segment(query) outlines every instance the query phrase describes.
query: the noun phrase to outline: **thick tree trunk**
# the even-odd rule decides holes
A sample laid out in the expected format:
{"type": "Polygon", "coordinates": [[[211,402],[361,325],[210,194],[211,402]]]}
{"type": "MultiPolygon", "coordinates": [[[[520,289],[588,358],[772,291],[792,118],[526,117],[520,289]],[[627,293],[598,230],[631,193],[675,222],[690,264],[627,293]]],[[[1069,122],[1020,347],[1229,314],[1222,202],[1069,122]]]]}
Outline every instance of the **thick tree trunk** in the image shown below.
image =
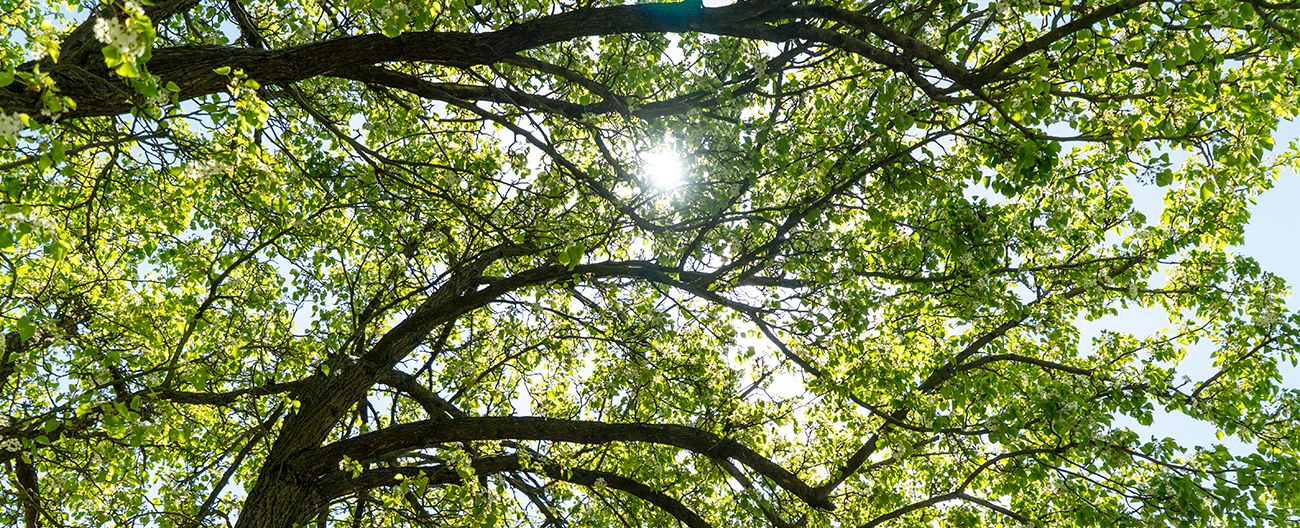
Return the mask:
{"type": "Polygon", "coordinates": [[[317,502],[307,488],[300,483],[292,482],[292,478],[277,478],[269,468],[264,468],[256,484],[245,501],[236,525],[237,528],[288,528],[305,525],[317,511],[317,502]]]}

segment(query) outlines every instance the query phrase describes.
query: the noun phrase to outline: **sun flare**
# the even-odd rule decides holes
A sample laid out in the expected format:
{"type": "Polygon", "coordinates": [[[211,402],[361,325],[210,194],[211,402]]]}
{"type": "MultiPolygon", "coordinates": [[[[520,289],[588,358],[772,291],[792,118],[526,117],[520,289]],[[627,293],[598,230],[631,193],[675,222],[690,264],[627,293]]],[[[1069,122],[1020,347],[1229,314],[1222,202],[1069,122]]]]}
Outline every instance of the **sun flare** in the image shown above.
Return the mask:
{"type": "Polygon", "coordinates": [[[644,179],[654,186],[661,189],[670,189],[680,185],[683,175],[682,160],[673,150],[663,149],[643,155],[642,159],[641,174],[644,179]]]}

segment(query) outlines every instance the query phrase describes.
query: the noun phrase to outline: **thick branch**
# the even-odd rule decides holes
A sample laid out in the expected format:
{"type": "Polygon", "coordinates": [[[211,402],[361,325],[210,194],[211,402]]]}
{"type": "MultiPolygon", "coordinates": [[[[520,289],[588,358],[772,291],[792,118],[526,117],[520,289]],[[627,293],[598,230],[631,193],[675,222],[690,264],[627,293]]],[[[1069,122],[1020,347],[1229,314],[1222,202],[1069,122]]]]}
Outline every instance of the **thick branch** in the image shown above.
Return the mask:
{"type": "Polygon", "coordinates": [[[261,396],[286,393],[291,394],[295,393],[305,385],[308,379],[287,382],[226,392],[216,393],[195,392],[166,389],[153,391],[147,390],[142,392],[150,399],[160,400],[184,404],[211,405],[228,405],[245,396],[261,396]]]}
{"type": "MultiPolygon", "coordinates": [[[[404,91],[426,99],[453,103],[457,100],[471,102],[486,101],[551,112],[576,119],[586,114],[601,115],[623,110],[615,103],[608,99],[586,105],[497,87],[428,81],[414,75],[374,66],[362,66],[328,72],[325,76],[384,86],[404,91]]],[[[649,119],[685,113],[692,108],[709,106],[718,102],[705,92],[692,92],[663,100],[643,103],[634,111],[628,110],[626,114],[643,119],[649,119]]]]}
{"type": "Polygon", "coordinates": [[[466,417],[465,413],[442,398],[435,392],[420,384],[414,376],[397,370],[391,370],[380,377],[379,382],[389,386],[406,394],[418,403],[430,417],[466,417]]]}
{"type": "Polygon", "coordinates": [[[860,528],[870,528],[900,517],[913,511],[929,507],[961,497],[962,492],[950,492],[907,505],[875,518],[860,526],[860,528]]]}
{"type": "MultiPolygon", "coordinates": [[[[917,69],[910,61],[850,36],[799,21],[774,25],[759,22],[755,18],[770,10],[769,18],[790,17],[780,11],[754,7],[759,3],[751,1],[713,9],[694,8],[688,2],[614,6],[596,9],[583,9],[539,18],[494,32],[474,33],[425,31],[404,33],[393,39],[380,34],[350,36],[273,50],[263,50],[217,46],[180,46],[153,50],[148,69],[166,82],[173,82],[180,88],[179,99],[186,100],[226,90],[228,79],[213,70],[224,67],[242,70],[248,77],[266,85],[285,85],[322,75],[347,76],[352,69],[392,62],[423,62],[460,67],[518,61],[518,53],[546,45],[591,36],[656,33],[703,33],[777,42],[803,39],[848,51],[895,70],[914,73],[917,69]]],[[[63,115],[67,118],[118,115],[130,111],[129,92],[101,62],[88,56],[98,43],[83,36],[92,24],[88,19],[68,40],[84,42],[86,59],[53,66],[50,73],[64,94],[76,100],[76,109],[63,115]]],[[[0,107],[37,116],[42,104],[37,93],[17,83],[0,91],[0,107]]],[[[930,93],[935,91],[923,78],[917,78],[930,93]]],[[[175,4],[185,8],[191,0],[175,0],[175,4]]]]}
{"type": "Polygon", "coordinates": [[[1041,367],[1045,369],[1057,370],[1083,376],[1090,376],[1093,371],[1089,369],[1080,368],[1040,359],[1016,354],[1000,354],[982,357],[966,363],[955,369],[955,373],[957,373],[978,368],[990,363],[1002,361],[1010,361],[1030,364],[1041,367]]]}
{"type": "Polygon", "coordinates": [[[25,528],[37,528],[40,515],[40,497],[38,476],[32,464],[20,458],[16,465],[16,478],[20,498],[23,502],[24,524],[25,528]]]}
{"type": "Polygon", "coordinates": [[[584,444],[602,444],[614,442],[636,442],[668,445],[688,450],[707,457],[732,459],[747,466],[810,505],[827,510],[834,510],[834,505],[794,474],[738,442],[695,428],[677,425],[655,424],[622,424],[529,417],[467,417],[456,419],[433,419],[390,427],[380,431],[340,441],[296,457],[292,464],[302,476],[320,475],[331,469],[345,456],[354,459],[366,459],[393,451],[455,441],[502,440],[538,440],[584,444]]]}
{"type": "MultiPolygon", "coordinates": [[[[604,482],[605,487],[621,491],[637,497],[663,510],[690,528],[711,528],[710,524],[692,510],[679,501],[640,482],[614,473],[563,467],[557,464],[540,464],[535,462],[530,465],[521,464],[517,455],[476,458],[471,464],[475,474],[482,476],[500,473],[521,471],[543,474],[550,478],[589,487],[596,487],[598,479],[604,482]]],[[[395,486],[404,480],[426,477],[430,486],[464,484],[463,480],[455,470],[444,466],[421,467],[405,466],[368,470],[351,479],[346,471],[334,471],[322,478],[317,488],[321,499],[327,500],[373,488],[395,486]]]]}
{"type": "MultiPolygon", "coordinates": [[[[388,62],[417,61],[464,67],[501,62],[521,51],[581,37],[632,33],[697,32],[731,34],[742,30],[737,22],[751,15],[744,2],[717,9],[692,9],[685,3],[617,6],[599,9],[584,9],[540,18],[497,31],[480,34],[430,31],[405,33],[393,39],[380,34],[351,36],[273,50],[260,50],[219,46],[183,46],[155,49],[148,64],[150,72],[179,85],[181,101],[226,90],[227,78],[212,71],[223,66],[241,70],[264,85],[288,84],[335,71],[388,62]]],[[[78,64],[60,65],[50,72],[63,92],[75,100],[78,108],[63,115],[67,118],[116,115],[128,112],[132,106],[122,91],[104,90],[102,84],[118,85],[102,61],[90,60],[90,51],[83,52],[89,56],[78,64]]],[[[0,108],[37,115],[42,107],[38,94],[17,83],[0,91],[0,108]]],[[[85,39],[94,20],[87,20],[67,41],[85,42],[86,49],[97,49],[94,39],[85,39]]]]}

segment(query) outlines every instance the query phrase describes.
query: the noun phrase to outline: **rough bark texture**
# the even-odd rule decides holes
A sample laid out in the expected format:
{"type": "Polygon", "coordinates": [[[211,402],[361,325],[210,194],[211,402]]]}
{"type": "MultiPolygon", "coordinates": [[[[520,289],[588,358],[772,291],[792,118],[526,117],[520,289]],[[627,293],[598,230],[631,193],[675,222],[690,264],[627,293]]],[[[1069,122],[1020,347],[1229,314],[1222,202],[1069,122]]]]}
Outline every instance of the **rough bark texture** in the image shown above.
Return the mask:
{"type": "MultiPolygon", "coordinates": [[[[712,525],[679,501],[636,480],[608,472],[564,467],[554,464],[527,463],[515,455],[476,458],[471,465],[475,475],[482,476],[508,472],[532,472],[542,474],[549,478],[590,487],[599,487],[598,478],[607,488],[624,492],[646,501],[667,512],[689,528],[711,528],[712,525]]],[[[425,478],[430,486],[463,484],[464,480],[454,469],[443,466],[424,467],[414,466],[405,466],[368,470],[354,478],[345,471],[334,471],[319,479],[315,496],[323,501],[374,488],[395,486],[406,480],[425,478]]]]}
{"type": "MultiPolygon", "coordinates": [[[[580,10],[539,19],[494,32],[481,34],[430,31],[406,33],[393,38],[377,34],[358,35],[273,50],[260,50],[220,46],[186,46],[154,49],[148,65],[150,72],[180,87],[180,100],[188,100],[225,90],[228,79],[212,70],[223,67],[243,70],[248,77],[266,85],[291,83],[333,72],[346,72],[350,69],[390,62],[418,61],[462,67],[500,62],[521,51],[575,38],[600,35],[664,32],[703,32],[721,34],[767,33],[761,26],[750,26],[746,20],[764,11],[745,3],[718,9],[694,9],[679,3],[580,10]]],[[[98,53],[85,53],[56,65],[43,63],[43,70],[50,72],[63,94],[72,97],[78,107],[63,117],[109,116],[127,113],[132,107],[130,90],[110,73],[98,53]]],[[[40,95],[16,84],[0,91],[0,108],[40,115],[40,95]]],[[[82,43],[88,35],[76,32],[68,41],[82,43]]],[[[31,71],[33,62],[21,67],[31,71]]]]}
{"type": "Polygon", "coordinates": [[[331,470],[345,455],[353,459],[367,459],[389,452],[447,442],[466,442],[480,440],[540,440],[584,444],[601,444],[613,442],[636,442],[668,445],[688,450],[707,457],[733,459],[747,466],[808,503],[832,511],[835,506],[791,472],[736,441],[694,428],[677,425],[647,424],[620,424],[535,417],[469,417],[457,419],[435,419],[389,427],[379,431],[341,441],[296,457],[292,463],[294,473],[310,478],[331,470]]]}

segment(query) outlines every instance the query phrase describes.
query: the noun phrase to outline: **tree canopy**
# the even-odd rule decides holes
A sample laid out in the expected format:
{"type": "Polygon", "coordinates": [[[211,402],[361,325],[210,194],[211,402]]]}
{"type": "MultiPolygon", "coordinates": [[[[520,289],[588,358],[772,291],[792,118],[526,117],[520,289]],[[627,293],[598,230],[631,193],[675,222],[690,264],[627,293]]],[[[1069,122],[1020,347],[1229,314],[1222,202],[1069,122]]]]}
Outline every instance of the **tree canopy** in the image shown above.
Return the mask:
{"type": "Polygon", "coordinates": [[[1273,157],[1276,124],[1296,116],[1300,4],[1265,0],[830,0],[740,0],[727,5],[551,0],[85,0],[81,3],[0,0],[0,171],[5,189],[0,234],[0,465],[0,524],[34,526],[613,526],[764,527],[895,526],[1084,527],[1293,526],[1300,514],[1300,403],[1277,369],[1296,360],[1297,319],[1285,309],[1286,283],[1237,253],[1253,200],[1294,164],[1291,150],[1273,157]],[[1134,432],[1162,411],[1189,416],[1250,447],[1245,453],[1134,432]],[[1158,311],[1169,321],[1164,327],[1082,336],[1080,324],[1124,310],[1158,311]],[[1140,186],[1163,192],[1163,211],[1138,211],[1130,191],[1140,186]],[[1186,369],[1187,354],[1213,354],[1210,373],[1186,369]]]}

